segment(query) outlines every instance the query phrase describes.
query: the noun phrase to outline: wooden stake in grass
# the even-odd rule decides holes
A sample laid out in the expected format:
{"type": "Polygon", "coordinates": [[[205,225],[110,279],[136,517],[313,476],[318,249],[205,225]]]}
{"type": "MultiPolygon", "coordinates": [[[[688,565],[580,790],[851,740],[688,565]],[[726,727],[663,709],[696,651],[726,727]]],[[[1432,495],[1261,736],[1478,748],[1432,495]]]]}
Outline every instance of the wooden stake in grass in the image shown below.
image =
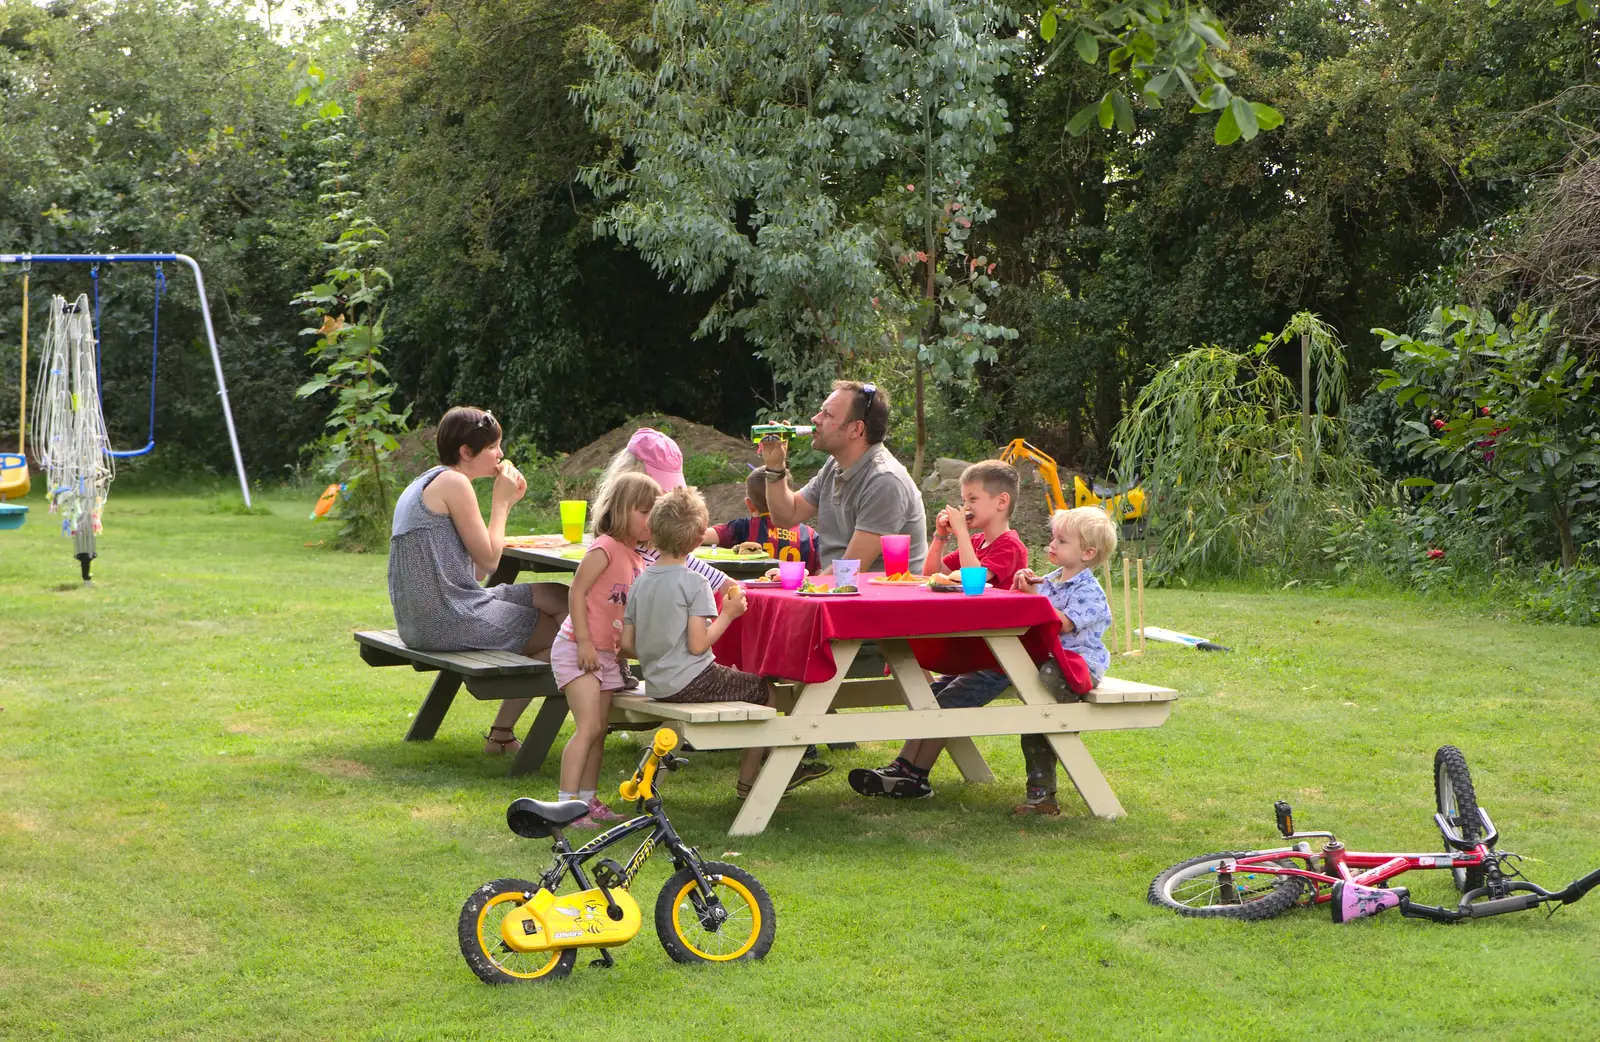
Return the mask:
{"type": "Polygon", "coordinates": [[[1116,615],[1114,597],[1112,563],[1108,558],[1103,567],[1104,580],[1102,584],[1106,596],[1108,611],[1111,617],[1111,622],[1107,630],[1107,644],[1109,652],[1115,653],[1117,649],[1116,615]]]}
{"type": "Polygon", "coordinates": [[[1137,654],[1133,647],[1133,636],[1132,632],[1133,620],[1130,565],[1127,555],[1122,556],[1122,576],[1124,616],[1124,634],[1123,655],[1137,654]]]}
{"type": "Polygon", "coordinates": [[[1144,561],[1141,556],[1136,562],[1137,566],[1136,578],[1139,643],[1138,652],[1142,654],[1145,644],[1144,582],[1143,577],[1144,561]]]}

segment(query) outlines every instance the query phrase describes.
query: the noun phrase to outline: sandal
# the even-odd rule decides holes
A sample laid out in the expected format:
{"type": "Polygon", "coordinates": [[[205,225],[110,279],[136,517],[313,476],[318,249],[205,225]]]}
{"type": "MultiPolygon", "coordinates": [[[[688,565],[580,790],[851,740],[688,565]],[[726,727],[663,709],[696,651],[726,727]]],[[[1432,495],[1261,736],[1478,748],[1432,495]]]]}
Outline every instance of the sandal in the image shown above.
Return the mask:
{"type": "Polygon", "coordinates": [[[486,741],[485,752],[490,755],[501,755],[507,753],[515,754],[520,750],[521,744],[510,727],[491,726],[489,732],[484,735],[486,741]],[[509,737],[496,737],[497,732],[503,733],[509,737]]]}

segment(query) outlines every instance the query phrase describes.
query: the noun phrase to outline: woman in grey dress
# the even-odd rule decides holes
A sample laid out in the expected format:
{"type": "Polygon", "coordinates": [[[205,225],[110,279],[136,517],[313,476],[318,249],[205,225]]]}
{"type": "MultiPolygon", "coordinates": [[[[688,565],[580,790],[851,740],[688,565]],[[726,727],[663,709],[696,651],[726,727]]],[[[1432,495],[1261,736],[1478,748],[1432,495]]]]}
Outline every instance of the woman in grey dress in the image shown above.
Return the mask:
{"type": "MultiPolygon", "coordinates": [[[[526,480],[502,455],[500,425],[489,412],[471,407],[449,409],[436,428],[440,464],[417,478],[398,498],[393,523],[388,582],[399,635],[408,646],[422,650],[505,650],[545,659],[567,609],[567,587],[552,583],[506,584],[486,589],[480,584],[500,562],[509,510],[526,492],[526,480]],[[481,515],[472,480],[494,478],[489,523],[481,515]]],[[[529,699],[504,700],[485,741],[487,753],[515,752],[519,747],[513,728],[529,699]]]]}

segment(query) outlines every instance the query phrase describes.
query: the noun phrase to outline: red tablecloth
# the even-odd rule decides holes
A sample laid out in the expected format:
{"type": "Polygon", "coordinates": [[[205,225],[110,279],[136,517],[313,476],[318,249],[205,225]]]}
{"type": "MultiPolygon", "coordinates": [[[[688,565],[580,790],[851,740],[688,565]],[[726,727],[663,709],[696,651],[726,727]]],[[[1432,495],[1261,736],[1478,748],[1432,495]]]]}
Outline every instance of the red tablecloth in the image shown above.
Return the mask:
{"type": "Polygon", "coordinates": [[[920,664],[937,673],[960,673],[999,667],[982,638],[939,638],[937,634],[977,630],[1025,628],[1022,642],[1036,663],[1055,656],[1068,677],[1087,671],[1080,660],[1071,664],[1057,641],[1060,623],[1045,597],[990,588],[977,598],[958,593],[936,593],[922,587],[870,585],[868,573],[862,573],[861,597],[808,597],[778,589],[746,589],[749,610],[732,624],[713,649],[719,663],[765,676],[815,683],[831,679],[835,669],[830,640],[913,638],[912,646],[920,664]]]}

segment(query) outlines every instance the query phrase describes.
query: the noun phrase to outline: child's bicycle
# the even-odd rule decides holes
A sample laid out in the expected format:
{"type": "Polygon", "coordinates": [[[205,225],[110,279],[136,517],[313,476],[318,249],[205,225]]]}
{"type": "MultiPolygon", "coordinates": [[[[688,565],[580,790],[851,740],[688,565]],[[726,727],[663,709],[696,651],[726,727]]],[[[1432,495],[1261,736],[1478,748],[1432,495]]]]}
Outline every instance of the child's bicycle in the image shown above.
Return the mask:
{"type": "Polygon", "coordinates": [[[658,846],[670,850],[676,871],[661,889],[654,909],[658,938],[669,956],[677,962],[724,962],[763,958],[773,946],[776,914],[767,891],[752,875],[735,865],[702,860],[697,851],[683,842],[668,819],[655,784],[659,766],[674,770],[686,760],[670,755],[679,740],[671,730],[660,729],[632,777],[619,788],[623,799],[638,801],[643,813],[606,831],[574,851],[561,830],[589,813],[582,801],[545,802],[521,797],[510,804],[506,816],[511,831],[528,839],[553,837],[554,861],[536,883],[511,877],[486,883],[474,892],[461,910],[458,933],[461,950],[475,975],[490,984],[558,979],[569,975],[580,947],[602,949],[593,965],[610,967],[615,963],[607,949],[630,941],[640,930],[641,910],[628,890],[640,869],[658,846]],[[611,846],[644,831],[649,833],[624,866],[602,857],[587,874],[584,863],[611,846]],[[570,874],[577,892],[556,895],[565,877],[570,874]]]}
{"type": "Polygon", "coordinates": [[[1494,848],[1498,835],[1487,813],[1479,807],[1464,757],[1454,746],[1443,746],[1435,755],[1436,822],[1448,852],[1429,854],[1366,853],[1347,850],[1331,832],[1294,832],[1290,805],[1280,800],[1275,805],[1278,829],[1287,840],[1302,840],[1291,847],[1207,854],[1176,864],[1156,877],[1148,892],[1149,901],[1187,916],[1257,920],[1273,917],[1298,904],[1329,903],[1334,922],[1345,922],[1398,907],[1402,915],[1449,923],[1530,909],[1551,901],[1558,906],[1574,903],[1600,883],[1600,869],[1553,893],[1524,879],[1515,864],[1520,856],[1494,848]],[[1389,887],[1388,880],[1417,869],[1450,869],[1461,896],[1455,908],[1413,903],[1406,887],[1389,887]],[[1326,838],[1321,850],[1314,853],[1305,838],[1326,838]]]}

